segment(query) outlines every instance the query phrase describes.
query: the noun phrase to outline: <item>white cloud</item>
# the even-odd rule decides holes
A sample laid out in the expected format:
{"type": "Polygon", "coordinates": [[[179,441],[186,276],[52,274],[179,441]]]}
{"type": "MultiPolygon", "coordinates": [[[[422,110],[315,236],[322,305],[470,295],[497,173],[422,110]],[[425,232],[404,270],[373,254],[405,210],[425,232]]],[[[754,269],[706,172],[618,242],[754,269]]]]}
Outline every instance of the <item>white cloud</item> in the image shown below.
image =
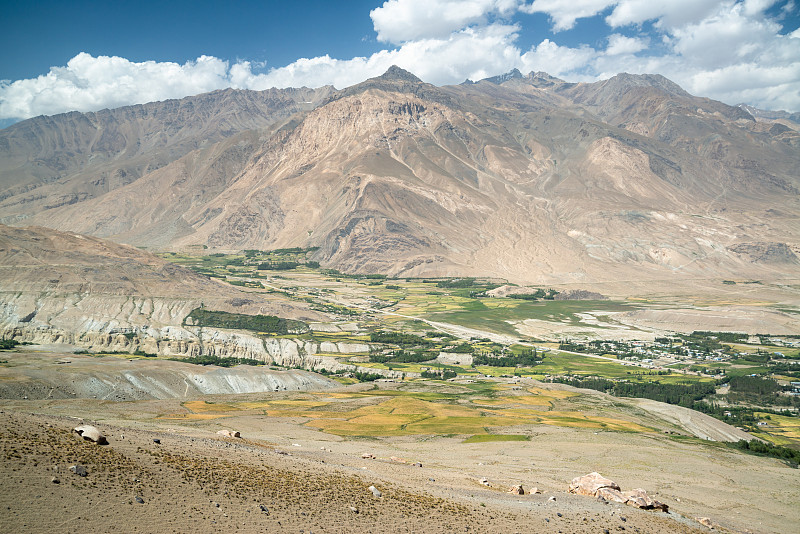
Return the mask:
{"type": "Polygon", "coordinates": [[[646,49],[648,47],[647,42],[643,39],[624,36],[620,34],[611,34],[608,38],[608,44],[605,53],[610,56],[629,54],[634,54],[646,49]]]}
{"type": "Polygon", "coordinates": [[[434,38],[445,38],[452,32],[461,30],[475,23],[484,23],[489,14],[506,15],[516,10],[519,0],[388,0],[380,7],[374,9],[369,13],[380,41],[395,43],[402,43],[414,40],[434,38]]]}
{"type": "Polygon", "coordinates": [[[524,72],[537,71],[542,71],[557,77],[564,77],[582,70],[596,55],[596,51],[588,46],[577,48],[572,48],[560,46],[550,40],[546,39],[537,46],[533,47],[521,56],[524,72]]]}
{"type": "Polygon", "coordinates": [[[26,118],[41,114],[53,114],[71,110],[87,111],[186,96],[230,86],[227,74],[227,63],[214,57],[201,56],[197,60],[180,65],[175,63],[150,61],[135,63],[124,58],[103,56],[96,57],[80,52],[63,67],[53,67],[48,74],[35,78],[0,84],[0,118],[26,118]]]}
{"type": "Polygon", "coordinates": [[[658,26],[664,29],[673,28],[692,21],[700,20],[716,10],[721,4],[719,0],[674,0],[664,1],[642,0],[621,0],[613,2],[615,7],[611,14],[606,17],[606,22],[613,27],[619,27],[634,24],[640,24],[646,21],[656,20],[658,26]]]}
{"type": "Polygon", "coordinates": [[[535,0],[532,4],[523,6],[519,9],[527,14],[540,13],[544,13],[548,14],[553,22],[553,31],[558,31],[567,30],[573,28],[578,18],[592,17],[609,7],[616,4],[617,0],[535,0]]]}
{"type": "Polygon", "coordinates": [[[379,38],[400,44],[366,57],[340,59],[324,56],[303,59],[265,72],[244,60],[232,64],[207,55],[186,63],[132,62],[124,58],[79,54],[62,67],[53,67],[47,74],[28,80],[0,83],[0,120],[76,110],[85,111],[187,96],[225,87],[254,89],[331,85],[342,88],[383,73],[392,63],[406,69],[428,82],[441,85],[483,78],[518,68],[524,72],[541,70],[571,81],[590,81],[609,77],[619,72],[663,74],[693,93],[734,104],[744,102],[771,109],[800,110],[800,30],[781,36],[781,24],[764,13],[775,0],[673,0],[664,3],[647,0],[535,0],[531,5],[521,0],[474,0],[457,3],[451,0],[390,0],[371,12],[379,38]],[[515,10],[527,13],[542,12],[551,17],[555,30],[574,26],[579,18],[605,13],[608,25],[637,30],[635,38],[609,30],[605,51],[586,46],[569,47],[558,44],[558,35],[541,39],[527,51],[516,45],[527,18],[522,16],[519,23],[508,23],[515,10]]]}

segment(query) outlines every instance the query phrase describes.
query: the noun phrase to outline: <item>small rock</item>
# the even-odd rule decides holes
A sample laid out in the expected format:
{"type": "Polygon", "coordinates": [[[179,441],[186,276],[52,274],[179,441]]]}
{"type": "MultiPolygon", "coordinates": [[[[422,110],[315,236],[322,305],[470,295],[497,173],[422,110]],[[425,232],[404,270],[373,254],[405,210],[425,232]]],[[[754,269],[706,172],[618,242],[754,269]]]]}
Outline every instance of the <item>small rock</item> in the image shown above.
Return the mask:
{"type": "Polygon", "coordinates": [[[542,493],[541,490],[540,491],[538,487],[533,487],[529,492],[529,494],[533,495],[534,494],[540,494],[542,493]]]}
{"type": "Polygon", "coordinates": [[[556,515],[559,517],[563,517],[562,513],[558,512],[556,515]]]}
{"type": "Polygon", "coordinates": [[[511,487],[508,491],[508,493],[519,495],[524,495],[525,493],[524,489],[522,485],[516,485],[511,487]]]}
{"type": "Polygon", "coordinates": [[[421,467],[419,468],[423,467],[422,463],[418,462],[416,462],[411,465],[415,467],[421,467]]]}
{"type": "Polygon", "coordinates": [[[268,515],[269,515],[269,511],[267,507],[265,505],[261,504],[260,507],[259,507],[262,512],[268,515]]]}
{"type": "Polygon", "coordinates": [[[373,496],[378,498],[382,497],[382,493],[374,486],[370,486],[368,489],[372,492],[373,496]]]}
{"type": "Polygon", "coordinates": [[[154,438],[153,441],[155,444],[159,444],[161,443],[160,439],[156,438],[154,438]]]}
{"type": "Polygon", "coordinates": [[[357,514],[359,513],[359,509],[357,507],[351,506],[349,507],[352,512],[357,514]]]}
{"type": "Polygon", "coordinates": [[[54,476],[53,478],[52,476],[51,482],[54,484],[60,484],[60,480],[59,478],[54,476]]]}
{"type": "Polygon", "coordinates": [[[363,453],[361,457],[364,459],[375,459],[375,457],[373,454],[369,453],[363,453]]]}
{"type": "Polygon", "coordinates": [[[144,501],[142,497],[140,496],[135,496],[135,501],[140,504],[144,504],[144,501]]]}
{"type": "Polygon", "coordinates": [[[435,482],[435,479],[433,478],[428,478],[429,481],[434,482],[435,482]]]}
{"type": "Polygon", "coordinates": [[[709,528],[713,528],[713,524],[710,518],[706,517],[695,518],[701,524],[709,528]]]}
{"type": "Polygon", "coordinates": [[[69,468],[71,472],[77,475],[82,477],[86,477],[88,474],[87,470],[83,465],[77,464],[75,465],[74,465],[69,468]]]}
{"type": "Polygon", "coordinates": [[[556,497],[554,496],[550,496],[548,500],[549,501],[554,502],[556,501],[556,497]]]}
{"type": "Polygon", "coordinates": [[[488,487],[490,486],[490,484],[487,478],[484,477],[479,480],[480,483],[488,487]]]}

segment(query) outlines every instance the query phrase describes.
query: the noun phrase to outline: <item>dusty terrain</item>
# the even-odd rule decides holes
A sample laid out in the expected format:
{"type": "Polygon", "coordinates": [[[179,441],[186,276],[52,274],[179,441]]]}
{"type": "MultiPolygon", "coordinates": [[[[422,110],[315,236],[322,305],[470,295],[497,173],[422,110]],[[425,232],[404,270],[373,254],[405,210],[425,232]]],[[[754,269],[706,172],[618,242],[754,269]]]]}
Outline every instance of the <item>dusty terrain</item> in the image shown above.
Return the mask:
{"type": "MultiPolygon", "coordinates": [[[[519,425],[502,429],[506,433],[525,435],[528,441],[464,443],[465,436],[449,433],[373,437],[341,436],[306,425],[308,417],[264,411],[257,406],[307,404],[311,398],[332,403],[322,421],[351,408],[354,393],[375,387],[369,383],[312,392],[279,392],[201,396],[195,391],[182,398],[116,402],[90,398],[3,399],[0,404],[0,518],[12,532],[66,532],[81,528],[108,531],[167,532],[237,530],[243,531],[368,532],[605,532],[690,532],[707,530],[694,519],[709,516],[717,529],[738,532],[788,532],[800,521],[798,472],[777,460],[751,456],[691,437],[692,433],[718,439],[734,428],[698,414],[702,421],[684,417],[687,410],[649,401],[617,399],[599,393],[554,385],[546,387],[572,395],[571,405],[589,414],[626,419],[652,428],[645,431],[614,431],[549,424],[519,425]],[[670,513],[639,510],[566,493],[571,478],[596,470],[628,489],[640,487],[670,507],[670,513]],[[69,433],[81,420],[99,427],[110,443],[100,447],[69,433]],[[505,493],[515,483],[544,493],[522,496],[505,493]],[[84,479],[68,471],[76,462],[86,466],[89,473],[84,479]],[[216,435],[222,429],[241,431],[242,439],[216,435]],[[383,496],[374,498],[368,486],[375,486],[383,496]],[[367,452],[376,459],[361,458],[367,452]]],[[[382,384],[379,388],[442,391],[419,381],[418,385],[382,384]]],[[[522,386],[540,388],[541,384],[525,379],[522,386]]],[[[53,361],[66,355],[52,354],[53,361]]]]}

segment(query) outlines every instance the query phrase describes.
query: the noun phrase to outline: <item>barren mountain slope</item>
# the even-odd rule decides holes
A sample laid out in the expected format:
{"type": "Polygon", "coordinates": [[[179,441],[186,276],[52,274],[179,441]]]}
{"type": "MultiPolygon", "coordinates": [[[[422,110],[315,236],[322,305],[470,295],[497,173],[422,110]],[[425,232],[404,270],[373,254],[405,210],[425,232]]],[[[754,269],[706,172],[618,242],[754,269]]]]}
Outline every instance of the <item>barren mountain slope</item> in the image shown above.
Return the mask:
{"type": "Polygon", "coordinates": [[[0,131],[0,222],[23,221],[34,214],[63,205],[75,204],[121,187],[191,151],[230,137],[240,132],[265,129],[285,121],[294,114],[313,107],[333,89],[327,86],[319,89],[294,89],[258,91],[223,90],[186,98],[87,113],[74,112],[48,117],[43,116],[24,121],[0,131]]]}
{"type": "Polygon", "coordinates": [[[479,274],[530,282],[738,275],[757,277],[796,276],[800,269],[797,255],[798,178],[794,172],[800,160],[789,134],[762,129],[744,110],[690,96],[664,77],[623,75],[595,84],[568,84],[539,73],[438,89],[395,67],[384,75],[331,95],[321,106],[266,138],[248,132],[192,153],[131,183],[94,199],[41,212],[34,220],[39,224],[110,237],[134,244],[160,248],[202,244],[219,249],[319,246],[316,258],[325,264],[348,270],[410,275],[479,274]],[[646,116],[660,127],[631,125],[646,116]]]}
{"type": "Polygon", "coordinates": [[[271,300],[266,295],[247,293],[204,277],[132,247],[81,235],[60,232],[43,228],[15,228],[0,225],[0,327],[72,333],[80,336],[84,333],[102,335],[142,329],[156,329],[160,327],[179,326],[191,310],[203,304],[212,309],[279,315],[286,318],[325,319],[322,315],[299,305],[289,305],[271,300]]]}

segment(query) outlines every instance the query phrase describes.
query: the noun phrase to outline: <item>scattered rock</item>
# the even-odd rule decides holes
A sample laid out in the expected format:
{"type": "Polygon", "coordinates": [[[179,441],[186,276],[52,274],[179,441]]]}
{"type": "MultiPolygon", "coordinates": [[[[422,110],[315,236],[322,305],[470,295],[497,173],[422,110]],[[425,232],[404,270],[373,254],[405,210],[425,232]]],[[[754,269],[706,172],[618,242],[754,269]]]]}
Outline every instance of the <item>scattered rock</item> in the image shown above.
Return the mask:
{"type": "Polygon", "coordinates": [[[611,488],[619,491],[620,487],[613,481],[604,477],[597,472],[593,472],[583,476],[574,478],[569,487],[569,492],[572,493],[594,497],[597,495],[597,491],[602,488],[611,488]]]}
{"type": "Polygon", "coordinates": [[[359,513],[359,509],[357,507],[351,506],[349,507],[352,512],[357,514],[359,513]]]}
{"type": "Polygon", "coordinates": [[[374,486],[370,486],[368,489],[372,492],[373,496],[378,498],[382,497],[382,493],[374,486]]]}
{"type": "Polygon", "coordinates": [[[480,483],[488,487],[490,487],[490,484],[487,478],[484,477],[479,480],[480,483]]]}
{"type": "Polygon", "coordinates": [[[140,504],[144,504],[144,501],[142,497],[137,495],[136,497],[135,495],[135,501],[140,504]]]}
{"type": "Polygon", "coordinates": [[[106,437],[95,427],[91,425],[79,425],[72,430],[80,436],[85,440],[90,441],[100,444],[108,444],[106,437]]]}
{"type": "Polygon", "coordinates": [[[238,431],[233,431],[225,429],[217,431],[217,434],[220,435],[227,437],[234,438],[240,438],[240,432],[238,431]]]}
{"type": "Polygon", "coordinates": [[[88,471],[87,470],[83,465],[79,464],[75,464],[69,468],[71,472],[77,475],[82,477],[86,477],[88,475],[88,471]]]}
{"type": "Polygon", "coordinates": [[[533,495],[534,494],[541,494],[542,492],[538,487],[534,487],[530,489],[529,494],[533,495]]]}
{"type": "Polygon", "coordinates": [[[363,453],[362,456],[363,459],[375,459],[375,457],[373,454],[369,453],[363,453]]]}
{"type": "Polygon", "coordinates": [[[265,505],[261,504],[259,507],[262,512],[268,515],[270,513],[268,509],[265,505]]]}
{"type": "Polygon", "coordinates": [[[60,484],[60,480],[59,478],[54,476],[53,478],[52,476],[51,482],[54,484],[60,484]]]}
{"type": "Polygon", "coordinates": [[[650,497],[644,489],[638,488],[633,490],[622,493],[627,500],[626,504],[643,509],[659,509],[665,512],[669,511],[667,505],[650,497]]]}
{"type": "Polygon", "coordinates": [[[401,463],[407,463],[407,461],[406,459],[393,456],[391,456],[390,459],[391,461],[401,463]]]}
{"type": "Polygon", "coordinates": [[[699,518],[695,518],[699,523],[709,528],[713,528],[713,524],[710,518],[706,517],[701,517],[699,518]]]}
{"type": "Polygon", "coordinates": [[[418,462],[414,462],[416,463],[410,464],[415,467],[421,467],[419,468],[423,467],[422,463],[418,462]]]}
{"type": "Polygon", "coordinates": [[[160,439],[156,438],[154,438],[153,441],[155,444],[159,444],[161,443],[160,439]]]}
{"type": "Polygon", "coordinates": [[[550,496],[548,500],[549,501],[554,502],[556,501],[556,497],[554,496],[550,496]]]}
{"type": "Polygon", "coordinates": [[[513,485],[508,491],[508,493],[519,495],[524,495],[525,493],[524,489],[522,485],[513,485]]]}

